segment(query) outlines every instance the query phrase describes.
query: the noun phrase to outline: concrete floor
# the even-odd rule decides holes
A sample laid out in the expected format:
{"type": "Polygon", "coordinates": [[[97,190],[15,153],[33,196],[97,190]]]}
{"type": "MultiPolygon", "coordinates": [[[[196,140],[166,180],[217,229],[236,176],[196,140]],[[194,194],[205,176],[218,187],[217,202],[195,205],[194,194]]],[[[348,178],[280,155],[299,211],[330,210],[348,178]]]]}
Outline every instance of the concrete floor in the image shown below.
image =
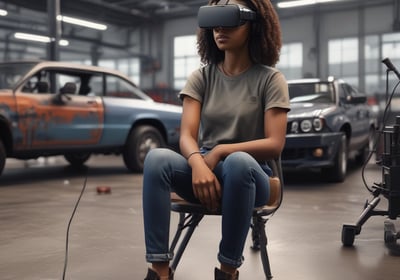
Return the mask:
{"type": "MultiPolygon", "coordinates": [[[[354,223],[360,215],[366,199],[371,199],[361,180],[361,168],[352,166],[344,184],[322,184],[318,173],[285,174],[285,192],[283,204],[277,213],[267,224],[270,260],[274,279],[321,280],[341,279],[362,280],[396,280],[400,278],[400,255],[385,246],[383,226],[386,217],[371,217],[363,227],[360,235],[356,236],[354,247],[346,248],[341,245],[341,230],[343,223],[354,223]]],[[[62,279],[66,252],[67,227],[85,180],[85,171],[77,172],[70,169],[62,158],[51,158],[46,161],[33,161],[23,162],[8,160],[6,169],[0,179],[0,280],[40,280],[62,279]]],[[[123,279],[143,280],[147,265],[144,258],[141,198],[141,175],[128,173],[119,157],[93,157],[88,163],[88,178],[86,188],[72,221],[69,234],[68,259],[64,279],[95,280],[123,279]],[[111,194],[97,194],[96,186],[111,186],[111,194]]],[[[219,217],[206,217],[196,231],[175,274],[175,280],[213,280],[213,268],[217,265],[216,256],[219,237],[219,217]]],[[[244,253],[246,260],[240,270],[240,280],[265,279],[259,257],[249,249],[250,239],[244,253]]],[[[381,172],[379,167],[369,164],[366,171],[367,182],[381,182],[381,172]]],[[[386,209],[386,200],[382,199],[378,208],[386,209]]],[[[172,225],[175,230],[177,217],[174,213],[172,225]]]]}

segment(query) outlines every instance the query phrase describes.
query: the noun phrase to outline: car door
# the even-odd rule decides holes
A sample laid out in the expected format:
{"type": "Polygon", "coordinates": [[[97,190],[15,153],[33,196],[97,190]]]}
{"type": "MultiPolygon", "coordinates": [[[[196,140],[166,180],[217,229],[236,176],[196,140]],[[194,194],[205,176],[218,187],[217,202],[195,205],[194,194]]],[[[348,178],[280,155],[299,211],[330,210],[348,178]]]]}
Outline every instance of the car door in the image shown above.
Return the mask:
{"type": "Polygon", "coordinates": [[[361,147],[365,142],[368,138],[369,132],[369,111],[362,98],[360,98],[362,94],[358,92],[352,87],[345,83],[341,83],[339,87],[342,92],[341,94],[344,98],[343,100],[346,114],[350,120],[351,127],[352,131],[350,146],[357,149],[361,147]]]}
{"type": "Polygon", "coordinates": [[[26,87],[22,86],[20,91],[16,92],[17,108],[19,117],[18,126],[21,132],[21,136],[15,148],[22,150],[27,149],[39,149],[43,150],[62,149],[67,149],[97,145],[101,139],[104,120],[104,112],[101,98],[94,96],[79,95],[80,89],[82,85],[80,77],[82,73],[71,70],[60,72],[56,69],[48,69],[41,71],[40,75],[33,76],[28,83],[35,84],[31,90],[21,90],[26,87]]]}

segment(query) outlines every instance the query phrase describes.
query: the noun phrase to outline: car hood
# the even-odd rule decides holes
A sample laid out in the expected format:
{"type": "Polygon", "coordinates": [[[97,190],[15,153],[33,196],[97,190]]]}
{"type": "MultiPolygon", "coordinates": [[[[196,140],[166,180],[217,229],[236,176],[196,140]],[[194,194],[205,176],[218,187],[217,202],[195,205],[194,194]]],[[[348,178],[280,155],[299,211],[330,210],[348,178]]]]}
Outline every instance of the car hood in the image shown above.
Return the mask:
{"type": "Polygon", "coordinates": [[[291,103],[291,111],[289,111],[288,116],[290,118],[305,118],[316,117],[320,117],[327,114],[332,111],[337,107],[333,104],[329,104],[301,103],[291,103]]]}
{"type": "Polygon", "coordinates": [[[149,101],[148,104],[153,107],[161,110],[174,112],[178,113],[182,113],[182,106],[170,104],[157,102],[155,101],[149,101]]]}

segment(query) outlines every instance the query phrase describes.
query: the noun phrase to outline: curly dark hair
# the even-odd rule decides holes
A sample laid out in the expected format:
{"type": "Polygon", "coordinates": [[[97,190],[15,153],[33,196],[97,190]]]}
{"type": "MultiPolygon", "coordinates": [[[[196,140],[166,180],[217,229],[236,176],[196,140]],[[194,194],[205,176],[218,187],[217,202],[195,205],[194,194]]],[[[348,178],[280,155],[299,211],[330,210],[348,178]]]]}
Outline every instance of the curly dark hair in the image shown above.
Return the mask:
{"type": "MultiPolygon", "coordinates": [[[[254,63],[258,63],[274,67],[279,60],[280,52],[282,45],[281,30],[279,18],[270,0],[240,0],[249,8],[257,13],[257,21],[251,22],[251,26],[249,40],[249,53],[250,57],[254,63]]],[[[224,60],[224,52],[218,49],[213,37],[213,33],[212,29],[207,29],[199,28],[197,34],[197,41],[198,53],[201,58],[201,62],[205,64],[218,63],[224,60]]],[[[210,0],[208,4],[210,5],[217,4],[221,0],[210,0]]]]}

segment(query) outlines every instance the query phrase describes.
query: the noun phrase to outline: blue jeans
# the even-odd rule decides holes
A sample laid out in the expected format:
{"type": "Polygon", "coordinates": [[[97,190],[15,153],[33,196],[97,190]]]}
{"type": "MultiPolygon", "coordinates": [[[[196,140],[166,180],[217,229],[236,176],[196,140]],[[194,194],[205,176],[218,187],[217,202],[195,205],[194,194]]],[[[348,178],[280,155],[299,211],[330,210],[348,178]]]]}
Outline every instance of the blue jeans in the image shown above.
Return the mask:
{"type": "MultiPolygon", "coordinates": [[[[238,268],[243,263],[243,249],[250,226],[253,208],[267,204],[269,196],[269,178],[271,171],[267,165],[261,165],[252,157],[248,154],[243,152],[236,152],[231,154],[218,164],[214,170],[222,188],[222,238],[220,242],[218,257],[219,262],[238,268]]],[[[143,177],[143,207],[146,250],[146,260],[151,263],[156,262],[167,262],[173,258],[169,250],[170,206],[170,192],[174,191],[186,200],[191,202],[200,203],[193,194],[191,168],[183,156],[170,149],[152,149],[145,158],[143,177]]]]}

